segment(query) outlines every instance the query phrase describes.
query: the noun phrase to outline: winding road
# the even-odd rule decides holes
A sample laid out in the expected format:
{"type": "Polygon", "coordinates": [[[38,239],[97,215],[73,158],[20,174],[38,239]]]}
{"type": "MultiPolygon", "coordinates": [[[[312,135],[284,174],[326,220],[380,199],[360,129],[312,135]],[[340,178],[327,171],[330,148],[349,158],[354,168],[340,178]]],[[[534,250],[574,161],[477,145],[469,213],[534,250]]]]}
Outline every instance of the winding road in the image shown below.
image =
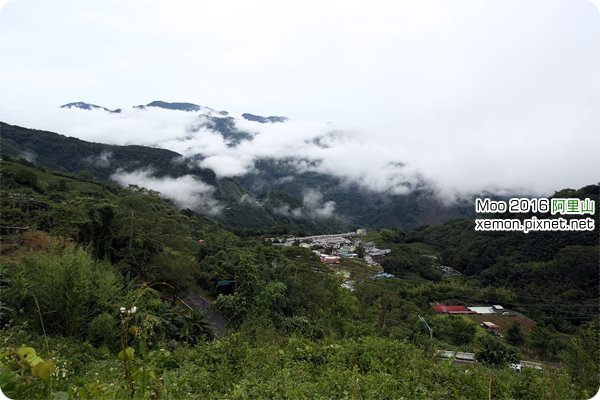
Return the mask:
{"type": "Polygon", "coordinates": [[[216,337],[223,337],[227,332],[228,321],[224,318],[216,311],[213,308],[210,301],[198,294],[190,294],[182,300],[192,308],[201,311],[210,323],[216,337]]]}

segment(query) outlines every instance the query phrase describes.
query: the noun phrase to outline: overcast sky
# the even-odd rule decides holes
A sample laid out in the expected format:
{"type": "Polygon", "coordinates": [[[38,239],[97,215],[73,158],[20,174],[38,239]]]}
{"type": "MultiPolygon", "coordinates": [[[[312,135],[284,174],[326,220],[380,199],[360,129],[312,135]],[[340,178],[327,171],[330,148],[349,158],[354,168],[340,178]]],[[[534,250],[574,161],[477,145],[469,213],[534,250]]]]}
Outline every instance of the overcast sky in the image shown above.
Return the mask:
{"type": "MultiPolygon", "coordinates": [[[[326,170],[353,169],[348,157],[367,164],[381,155],[385,164],[376,164],[360,179],[382,179],[376,174],[392,161],[404,162],[412,173],[426,176],[447,192],[468,192],[493,188],[544,192],[598,182],[600,174],[600,17],[597,8],[587,0],[519,0],[303,1],[113,1],[11,0],[0,10],[0,120],[106,142],[123,142],[125,127],[108,129],[106,121],[82,128],[95,120],[55,116],[57,105],[75,101],[85,101],[113,108],[149,103],[153,100],[187,101],[236,113],[249,112],[265,115],[288,115],[295,122],[280,129],[289,133],[331,122],[354,140],[337,141],[341,154],[322,154],[332,159],[326,170]]],[[[156,136],[155,143],[175,140],[158,129],[147,133],[156,136]]],[[[383,179],[394,179],[394,169],[383,179]]],[[[131,133],[129,143],[141,136],[131,133]]],[[[152,122],[142,129],[157,129],[152,122]]],[[[349,179],[361,173],[349,171],[349,179]]],[[[292,145],[288,151],[302,151],[292,145]]]]}

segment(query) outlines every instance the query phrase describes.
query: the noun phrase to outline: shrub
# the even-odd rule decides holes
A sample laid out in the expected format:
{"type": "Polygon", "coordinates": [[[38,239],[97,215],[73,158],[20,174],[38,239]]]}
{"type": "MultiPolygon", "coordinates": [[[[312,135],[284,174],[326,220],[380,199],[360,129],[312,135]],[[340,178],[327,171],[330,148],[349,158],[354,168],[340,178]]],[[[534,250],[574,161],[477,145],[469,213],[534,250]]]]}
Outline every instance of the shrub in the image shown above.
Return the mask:
{"type": "Polygon", "coordinates": [[[455,345],[463,345],[471,343],[475,337],[476,329],[475,324],[459,316],[452,316],[447,318],[445,317],[440,318],[436,321],[434,329],[434,334],[444,340],[455,345]]]}
{"type": "Polygon", "coordinates": [[[503,341],[490,335],[485,335],[478,338],[477,343],[477,349],[475,355],[477,360],[485,364],[489,364],[501,366],[505,366],[510,363],[517,361],[517,350],[503,341]]]}
{"type": "Polygon", "coordinates": [[[116,343],[118,328],[116,319],[110,313],[103,312],[95,317],[90,323],[88,329],[88,340],[97,346],[105,345],[113,348],[116,343]]]}
{"type": "Polygon", "coordinates": [[[520,346],[524,343],[525,339],[525,338],[520,325],[516,322],[515,322],[508,328],[506,338],[508,342],[514,346],[520,346]]]}
{"type": "Polygon", "coordinates": [[[16,309],[23,309],[25,318],[40,329],[37,300],[47,333],[54,333],[82,337],[87,333],[87,323],[103,312],[115,311],[122,289],[122,278],[109,263],[95,261],[87,251],[80,247],[69,245],[63,248],[54,247],[50,252],[31,256],[21,261],[12,280],[12,296],[6,300],[14,303],[16,309]]]}
{"type": "Polygon", "coordinates": [[[311,338],[318,339],[323,337],[323,329],[317,325],[307,318],[302,316],[293,316],[295,317],[284,318],[281,324],[284,332],[290,335],[296,334],[311,338]]]}

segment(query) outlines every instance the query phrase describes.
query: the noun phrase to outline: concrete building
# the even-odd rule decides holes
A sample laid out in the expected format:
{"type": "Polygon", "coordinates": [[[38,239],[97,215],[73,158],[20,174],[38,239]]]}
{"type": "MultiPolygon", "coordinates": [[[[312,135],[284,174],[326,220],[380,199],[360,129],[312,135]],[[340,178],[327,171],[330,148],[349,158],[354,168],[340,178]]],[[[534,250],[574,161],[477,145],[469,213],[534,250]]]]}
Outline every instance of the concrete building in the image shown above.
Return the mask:
{"type": "Polygon", "coordinates": [[[494,314],[495,312],[493,308],[488,306],[472,306],[474,307],[469,307],[467,308],[477,314],[494,314]]]}

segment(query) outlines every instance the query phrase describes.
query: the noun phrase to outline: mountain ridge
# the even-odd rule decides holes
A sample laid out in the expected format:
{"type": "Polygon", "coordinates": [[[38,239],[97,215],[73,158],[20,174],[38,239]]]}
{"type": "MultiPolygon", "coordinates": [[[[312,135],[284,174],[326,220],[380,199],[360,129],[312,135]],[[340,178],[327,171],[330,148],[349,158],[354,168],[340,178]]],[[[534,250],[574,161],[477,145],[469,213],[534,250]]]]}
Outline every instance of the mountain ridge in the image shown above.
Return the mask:
{"type": "Polygon", "coordinates": [[[65,104],[60,106],[60,108],[68,108],[66,109],[76,108],[84,110],[102,109],[103,110],[112,113],[120,113],[122,109],[116,109],[112,110],[105,107],[93,104],[80,101],[76,102],[74,102],[65,104]]]}
{"type": "MultiPolygon", "coordinates": [[[[219,111],[209,107],[187,102],[168,102],[160,100],[154,100],[147,104],[132,106],[132,108],[140,109],[153,108],[159,108],[176,111],[195,112],[205,112],[214,113],[221,116],[228,116],[230,112],[224,111],[219,111]]],[[[243,113],[241,117],[249,121],[263,123],[277,123],[289,121],[289,118],[284,116],[265,116],[249,113],[243,113]]],[[[101,109],[108,112],[115,113],[119,113],[123,110],[119,109],[112,110],[108,108],[94,104],[78,101],[61,105],[60,108],[76,108],[84,110],[88,110],[101,109]]]]}

